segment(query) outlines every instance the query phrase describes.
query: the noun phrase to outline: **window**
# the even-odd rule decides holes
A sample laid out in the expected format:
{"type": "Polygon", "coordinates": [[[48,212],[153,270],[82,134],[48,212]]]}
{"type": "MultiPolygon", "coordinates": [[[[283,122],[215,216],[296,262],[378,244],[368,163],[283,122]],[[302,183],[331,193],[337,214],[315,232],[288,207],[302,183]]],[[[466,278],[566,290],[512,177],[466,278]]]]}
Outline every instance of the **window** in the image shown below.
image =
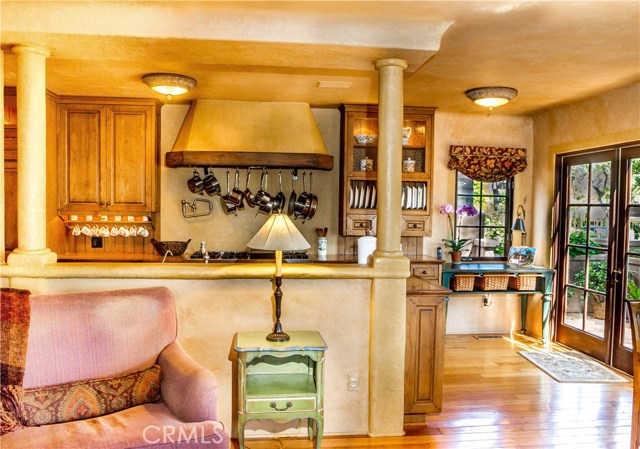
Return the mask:
{"type": "Polygon", "coordinates": [[[456,223],[456,233],[461,238],[470,239],[471,243],[463,251],[463,257],[475,259],[506,259],[510,245],[511,225],[511,219],[513,207],[513,178],[496,182],[487,182],[475,181],[458,171],[456,177],[456,210],[465,205],[472,205],[480,212],[474,217],[465,216],[459,217],[456,223]]]}

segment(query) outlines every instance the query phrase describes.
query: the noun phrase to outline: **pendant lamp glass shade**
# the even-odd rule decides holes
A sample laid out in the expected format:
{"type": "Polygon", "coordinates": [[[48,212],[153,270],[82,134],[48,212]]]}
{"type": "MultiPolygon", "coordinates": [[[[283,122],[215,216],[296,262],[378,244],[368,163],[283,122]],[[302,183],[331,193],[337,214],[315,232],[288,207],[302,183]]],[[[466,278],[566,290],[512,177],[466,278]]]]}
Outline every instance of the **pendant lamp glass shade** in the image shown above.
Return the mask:
{"type": "Polygon", "coordinates": [[[483,106],[488,107],[489,109],[506,104],[518,94],[517,90],[513,88],[500,86],[490,86],[486,87],[483,87],[471,89],[465,92],[466,96],[477,104],[483,106]]]}
{"type": "Polygon", "coordinates": [[[155,91],[167,96],[169,99],[175,95],[180,95],[185,93],[197,86],[197,81],[193,78],[184,75],[168,73],[152,73],[143,76],[142,81],[155,91]]]}

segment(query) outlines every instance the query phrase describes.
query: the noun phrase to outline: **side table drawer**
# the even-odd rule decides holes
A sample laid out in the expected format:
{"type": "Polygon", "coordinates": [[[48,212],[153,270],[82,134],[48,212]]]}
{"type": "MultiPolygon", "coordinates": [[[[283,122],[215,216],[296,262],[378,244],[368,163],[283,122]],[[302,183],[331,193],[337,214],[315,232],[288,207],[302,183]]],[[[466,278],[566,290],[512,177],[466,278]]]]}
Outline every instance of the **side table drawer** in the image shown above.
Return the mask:
{"type": "Polygon", "coordinates": [[[438,281],[439,281],[439,267],[436,265],[428,265],[414,265],[412,268],[412,273],[413,275],[438,281]]]}
{"type": "Polygon", "coordinates": [[[316,402],[315,398],[305,398],[291,399],[274,398],[270,399],[247,399],[247,413],[281,412],[315,411],[316,407],[316,402]]]}

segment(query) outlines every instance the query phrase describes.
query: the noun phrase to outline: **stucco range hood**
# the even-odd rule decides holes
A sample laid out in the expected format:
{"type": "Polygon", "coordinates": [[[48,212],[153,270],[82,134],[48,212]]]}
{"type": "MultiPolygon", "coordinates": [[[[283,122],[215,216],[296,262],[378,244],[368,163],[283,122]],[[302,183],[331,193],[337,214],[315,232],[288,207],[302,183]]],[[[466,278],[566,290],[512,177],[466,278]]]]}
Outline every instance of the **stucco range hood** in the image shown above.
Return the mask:
{"type": "Polygon", "coordinates": [[[330,171],[333,167],[333,158],[327,151],[309,105],[305,103],[281,102],[260,102],[213,100],[194,100],[188,112],[172,150],[166,154],[166,166],[171,167],[199,166],[240,167],[262,166],[277,168],[310,168],[330,171]]]}

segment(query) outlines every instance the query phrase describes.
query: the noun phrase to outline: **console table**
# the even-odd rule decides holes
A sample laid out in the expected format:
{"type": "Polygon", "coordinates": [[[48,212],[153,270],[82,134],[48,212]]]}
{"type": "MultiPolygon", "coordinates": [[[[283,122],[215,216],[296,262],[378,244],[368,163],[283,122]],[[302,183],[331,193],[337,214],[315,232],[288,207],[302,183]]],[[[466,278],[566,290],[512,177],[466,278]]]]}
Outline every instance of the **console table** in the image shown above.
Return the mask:
{"type": "Polygon", "coordinates": [[[521,299],[521,332],[526,333],[526,319],[529,294],[542,294],[542,338],[544,342],[549,341],[550,332],[549,323],[553,278],[555,270],[549,268],[534,266],[523,268],[512,267],[504,263],[489,263],[463,262],[458,264],[444,263],[442,273],[442,286],[450,288],[452,278],[458,274],[474,274],[479,277],[488,274],[502,274],[513,276],[538,274],[534,290],[481,290],[476,288],[472,291],[453,291],[450,295],[478,295],[501,294],[519,294],[521,299]]]}
{"type": "Polygon", "coordinates": [[[266,332],[255,332],[237,333],[234,338],[234,349],[238,354],[238,426],[237,435],[240,449],[244,449],[244,428],[247,421],[253,419],[264,419],[282,423],[296,419],[307,418],[309,439],[313,440],[314,432],[313,423],[315,421],[316,449],[320,449],[323,430],[323,405],[325,352],[328,347],[317,331],[289,331],[290,340],[285,342],[273,342],[265,340],[266,332]]]}

